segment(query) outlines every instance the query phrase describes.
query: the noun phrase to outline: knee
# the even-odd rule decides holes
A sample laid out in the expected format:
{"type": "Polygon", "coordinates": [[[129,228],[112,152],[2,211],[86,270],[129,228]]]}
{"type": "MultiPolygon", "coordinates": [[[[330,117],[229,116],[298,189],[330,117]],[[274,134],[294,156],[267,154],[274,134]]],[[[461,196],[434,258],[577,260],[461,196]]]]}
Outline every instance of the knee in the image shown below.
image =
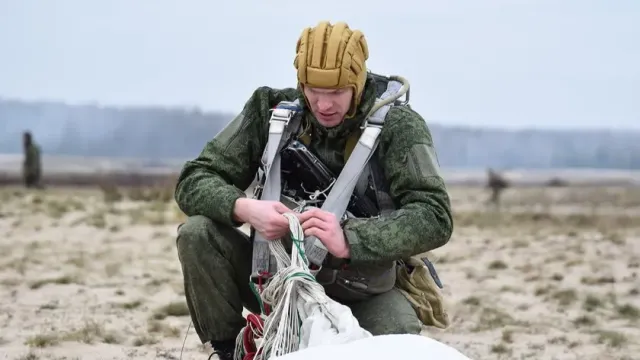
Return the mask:
{"type": "Polygon", "coordinates": [[[401,316],[394,318],[388,318],[381,321],[378,325],[373,327],[372,331],[373,335],[411,334],[413,335],[420,334],[422,330],[422,326],[420,320],[415,316],[401,316]]]}
{"type": "Polygon", "coordinates": [[[186,256],[190,256],[198,253],[206,246],[211,247],[210,240],[215,233],[216,229],[215,223],[210,219],[204,216],[198,215],[188,217],[184,223],[180,225],[178,229],[177,244],[178,254],[181,259],[186,256]]]}
{"type": "Polygon", "coordinates": [[[378,322],[376,325],[372,326],[374,335],[403,334],[420,334],[422,330],[422,324],[415,310],[407,299],[398,291],[394,289],[380,297],[382,301],[378,305],[379,312],[377,312],[378,322]]]}
{"type": "Polygon", "coordinates": [[[189,216],[184,223],[179,226],[178,231],[178,237],[190,238],[201,237],[206,236],[209,232],[211,228],[215,227],[214,222],[210,219],[201,215],[189,216]]]}
{"type": "Polygon", "coordinates": [[[420,334],[422,330],[422,322],[409,300],[396,289],[395,289],[396,300],[394,305],[395,311],[395,316],[397,319],[393,332],[397,334],[420,334]]]}
{"type": "Polygon", "coordinates": [[[422,329],[422,324],[418,317],[414,313],[413,317],[412,315],[407,316],[404,320],[399,323],[396,329],[396,334],[412,334],[416,335],[421,333],[422,329]]]}

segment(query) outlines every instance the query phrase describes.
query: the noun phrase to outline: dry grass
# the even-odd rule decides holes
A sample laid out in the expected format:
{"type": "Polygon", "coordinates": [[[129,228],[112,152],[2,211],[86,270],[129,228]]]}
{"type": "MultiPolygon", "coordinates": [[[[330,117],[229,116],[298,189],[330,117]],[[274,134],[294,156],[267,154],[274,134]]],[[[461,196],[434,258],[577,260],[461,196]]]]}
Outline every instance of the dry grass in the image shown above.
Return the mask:
{"type": "MultiPolygon", "coordinates": [[[[507,189],[500,210],[484,205],[488,194],[481,188],[451,187],[455,215],[455,233],[449,244],[433,254],[452,311],[453,323],[448,330],[425,329],[425,333],[455,347],[476,359],[631,359],[640,352],[640,279],[640,221],[640,189],[571,187],[507,189]]],[[[175,250],[175,228],[184,218],[174,203],[171,185],[115,186],[103,181],[98,188],[49,188],[43,191],[28,191],[17,188],[0,188],[0,276],[2,303],[0,345],[10,359],[178,358],[184,336],[187,335],[183,359],[204,359],[205,351],[192,328],[187,332],[189,322],[180,267],[175,250]]]]}
{"type": "Polygon", "coordinates": [[[474,358],[517,359],[538,358],[579,359],[632,359],[640,350],[640,300],[638,296],[640,248],[640,188],[605,187],[523,188],[506,190],[500,208],[487,207],[484,202],[488,195],[475,188],[451,188],[456,220],[456,229],[450,244],[434,252],[439,273],[448,286],[445,291],[453,309],[454,325],[445,331],[425,330],[432,336],[459,348],[474,358]]]}

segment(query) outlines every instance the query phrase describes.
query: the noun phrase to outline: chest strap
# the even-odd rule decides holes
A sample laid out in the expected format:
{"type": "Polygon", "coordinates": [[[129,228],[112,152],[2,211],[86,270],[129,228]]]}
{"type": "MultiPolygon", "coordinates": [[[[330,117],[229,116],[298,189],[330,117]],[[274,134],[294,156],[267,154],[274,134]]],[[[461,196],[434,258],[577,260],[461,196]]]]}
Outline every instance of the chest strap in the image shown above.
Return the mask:
{"type": "MultiPolygon", "coordinates": [[[[267,143],[263,153],[262,162],[265,180],[262,186],[260,198],[262,200],[280,201],[281,195],[281,168],[279,152],[293,132],[297,130],[300,120],[300,116],[296,116],[302,109],[298,99],[292,102],[284,101],[279,103],[275,108],[271,110],[271,116],[269,122],[269,131],[267,143]]],[[[254,279],[259,277],[266,273],[272,273],[277,270],[277,266],[275,257],[270,250],[268,240],[266,239],[257,232],[255,232],[253,241],[252,272],[251,278],[254,279]]]]}

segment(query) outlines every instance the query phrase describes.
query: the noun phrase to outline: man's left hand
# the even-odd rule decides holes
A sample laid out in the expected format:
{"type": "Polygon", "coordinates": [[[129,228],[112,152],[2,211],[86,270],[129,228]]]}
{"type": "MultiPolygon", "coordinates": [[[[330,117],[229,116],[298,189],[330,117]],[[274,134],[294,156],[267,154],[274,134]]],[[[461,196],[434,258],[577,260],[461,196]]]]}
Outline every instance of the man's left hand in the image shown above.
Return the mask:
{"type": "Polygon", "coordinates": [[[349,258],[349,248],[345,238],[344,233],[339,221],[334,214],[317,208],[313,208],[298,214],[298,218],[304,231],[304,236],[314,236],[318,238],[332,255],[338,258],[349,258]]]}

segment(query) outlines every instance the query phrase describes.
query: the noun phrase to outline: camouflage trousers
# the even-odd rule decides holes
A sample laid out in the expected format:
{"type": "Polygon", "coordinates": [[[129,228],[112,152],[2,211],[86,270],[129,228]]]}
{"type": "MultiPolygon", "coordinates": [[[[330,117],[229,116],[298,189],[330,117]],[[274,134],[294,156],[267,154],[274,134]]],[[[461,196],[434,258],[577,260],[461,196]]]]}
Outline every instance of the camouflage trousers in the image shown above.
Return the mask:
{"type": "MultiPolygon", "coordinates": [[[[248,284],[251,271],[252,245],[248,236],[231,227],[220,225],[203,216],[191,216],[179,227],[177,241],[178,256],[182,267],[186,300],[195,329],[202,343],[234,339],[246,322],[242,315],[243,306],[253,312],[259,312],[259,305],[248,284]]],[[[362,326],[374,335],[391,334],[418,334],[421,330],[421,323],[411,305],[399,291],[395,289],[356,303],[346,304],[362,326]]]]}
{"type": "Polygon", "coordinates": [[[40,186],[40,176],[37,174],[33,174],[30,173],[23,175],[23,180],[25,187],[30,188],[36,188],[40,186]]]}

